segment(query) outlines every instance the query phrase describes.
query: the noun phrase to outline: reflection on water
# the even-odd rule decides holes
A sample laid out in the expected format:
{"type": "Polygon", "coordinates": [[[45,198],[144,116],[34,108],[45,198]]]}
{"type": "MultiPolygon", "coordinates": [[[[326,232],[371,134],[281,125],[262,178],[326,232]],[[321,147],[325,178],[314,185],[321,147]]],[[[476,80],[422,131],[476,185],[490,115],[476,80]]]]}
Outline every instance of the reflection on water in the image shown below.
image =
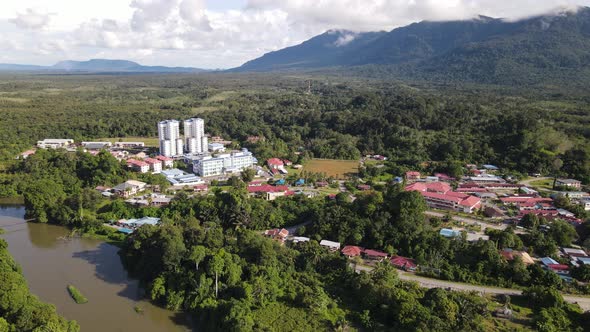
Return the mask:
{"type": "Polygon", "coordinates": [[[79,238],[67,240],[61,239],[69,233],[67,229],[59,226],[24,222],[24,209],[19,207],[0,207],[0,226],[7,232],[2,236],[8,243],[11,254],[22,267],[23,273],[28,282],[31,291],[45,301],[55,305],[59,313],[67,318],[77,320],[81,327],[81,331],[139,331],[143,332],[170,331],[188,331],[185,316],[159,308],[141,299],[142,291],[137,281],[129,278],[121,263],[116,247],[98,240],[79,238]],[[90,301],[86,304],[78,305],[71,299],[66,290],[68,284],[74,284],[90,301]],[[144,314],[138,314],[133,310],[136,305],[144,310],[144,314]]]}

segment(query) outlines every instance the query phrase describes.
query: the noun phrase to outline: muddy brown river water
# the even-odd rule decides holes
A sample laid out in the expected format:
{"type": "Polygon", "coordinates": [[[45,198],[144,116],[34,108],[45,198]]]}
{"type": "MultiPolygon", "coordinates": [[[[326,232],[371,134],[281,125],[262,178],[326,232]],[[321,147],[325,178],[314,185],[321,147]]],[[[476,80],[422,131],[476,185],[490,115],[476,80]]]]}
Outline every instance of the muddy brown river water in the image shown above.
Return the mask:
{"type": "Polygon", "coordinates": [[[75,320],[80,324],[82,332],[124,331],[159,332],[191,331],[185,316],[157,307],[142,299],[142,292],[137,280],[129,278],[118,256],[118,248],[99,240],[80,238],[65,240],[59,238],[68,234],[68,229],[58,226],[24,222],[24,207],[6,207],[0,206],[0,227],[5,230],[5,234],[0,236],[8,242],[10,253],[21,266],[31,292],[44,301],[56,306],[58,313],[69,319],[75,320]],[[73,284],[90,302],[80,305],[75,303],[66,290],[67,284],[73,284]],[[135,305],[144,310],[140,315],[134,311],[135,305]]]}

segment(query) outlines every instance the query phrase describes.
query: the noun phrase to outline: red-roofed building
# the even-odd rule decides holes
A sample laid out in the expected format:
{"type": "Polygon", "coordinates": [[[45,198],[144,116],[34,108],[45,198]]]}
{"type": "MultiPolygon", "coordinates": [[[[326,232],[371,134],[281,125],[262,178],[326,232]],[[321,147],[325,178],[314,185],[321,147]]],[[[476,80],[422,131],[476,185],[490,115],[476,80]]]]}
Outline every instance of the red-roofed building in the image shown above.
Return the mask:
{"type": "Polygon", "coordinates": [[[144,161],[146,163],[149,165],[153,173],[158,173],[162,171],[162,161],[154,158],[145,158],[144,161]]]}
{"type": "Polygon", "coordinates": [[[383,252],[371,249],[365,249],[363,252],[364,257],[371,260],[375,260],[380,261],[386,258],[387,258],[388,254],[383,252]]]}
{"type": "Polygon", "coordinates": [[[169,168],[173,167],[173,162],[174,160],[172,158],[160,155],[159,155],[155,157],[157,158],[156,159],[160,160],[165,168],[169,168]]]}
{"type": "Polygon", "coordinates": [[[145,162],[134,159],[128,159],[127,162],[127,166],[135,171],[142,173],[146,173],[149,171],[150,165],[145,162]]]}
{"type": "Polygon", "coordinates": [[[406,181],[407,179],[408,181],[420,179],[420,172],[416,171],[409,171],[405,173],[406,177],[406,181]]]}
{"type": "Polygon", "coordinates": [[[442,182],[417,182],[412,184],[405,187],[405,191],[410,191],[431,192],[439,193],[443,194],[449,192],[452,188],[448,183],[442,182]]]}
{"type": "Polygon", "coordinates": [[[528,196],[512,196],[508,197],[504,197],[499,199],[505,204],[514,204],[531,202],[540,203],[550,203],[554,201],[550,198],[534,197],[528,196]]]}
{"type": "Polygon", "coordinates": [[[569,267],[568,265],[560,264],[546,264],[547,268],[552,271],[559,274],[569,274],[569,267]]]}
{"type": "Polygon", "coordinates": [[[289,234],[289,231],[283,228],[284,229],[275,229],[267,230],[264,232],[264,236],[265,235],[279,241],[283,243],[289,234]]]}
{"type": "Polygon", "coordinates": [[[390,259],[390,263],[396,267],[403,270],[408,271],[415,271],[417,267],[417,265],[414,259],[409,258],[401,256],[394,256],[390,259]]]}
{"type": "Polygon", "coordinates": [[[360,256],[363,250],[363,249],[357,246],[345,246],[341,251],[343,255],[349,258],[354,257],[360,256]]]}
{"type": "Polygon", "coordinates": [[[434,176],[438,178],[441,181],[449,181],[447,182],[453,181],[456,179],[444,173],[435,173],[434,176]]]}
{"type": "Polygon", "coordinates": [[[25,159],[31,155],[35,154],[36,152],[36,150],[32,149],[30,150],[24,151],[24,152],[20,154],[21,159],[25,159]]]}
{"type": "Polygon", "coordinates": [[[194,192],[208,192],[208,185],[206,184],[201,184],[194,186],[194,192]]]}
{"type": "Polygon", "coordinates": [[[293,164],[290,160],[284,159],[283,161],[284,165],[289,166],[291,166],[293,164]]]}
{"type": "Polygon", "coordinates": [[[284,166],[284,164],[282,160],[278,158],[272,158],[267,160],[267,164],[270,169],[279,169],[279,168],[284,166]]]}
{"type": "Polygon", "coordinates": [[[266,184],[262,185],[255,185],[247,187],[248,192],[253,195],[261,195],[267,200],[273,200],[278,197],[285,196],[289,196],[294,194],[294,192],[290,191],[287,186],[274,186],[266,184]]]}

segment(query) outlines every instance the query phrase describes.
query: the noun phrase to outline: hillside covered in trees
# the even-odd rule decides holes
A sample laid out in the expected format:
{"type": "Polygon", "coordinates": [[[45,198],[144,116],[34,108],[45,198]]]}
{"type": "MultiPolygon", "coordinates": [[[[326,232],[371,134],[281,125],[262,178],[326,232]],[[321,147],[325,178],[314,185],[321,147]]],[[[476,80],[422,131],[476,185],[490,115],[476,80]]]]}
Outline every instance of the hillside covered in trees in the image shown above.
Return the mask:
{"type": "Polygon", "coordinates": [[[329,67],[340,67],[344,72],[358,66],[357,73],[370,72],[374,75],[390,76],[406,79],[421,79],[438,82],[465,82],[503,84],[513,86],[525,84],[558,84],[581,86],[588,80],[590,45],[590,8],[584,6],[576,11],[566,11],[513,21],[481,16],[472,20],[439,22],[423,21],[386,32],[359,33],[350,31],[332,30],[297,45],[269,53],[247,62],[234,71],[306,70],[329,67]]]}

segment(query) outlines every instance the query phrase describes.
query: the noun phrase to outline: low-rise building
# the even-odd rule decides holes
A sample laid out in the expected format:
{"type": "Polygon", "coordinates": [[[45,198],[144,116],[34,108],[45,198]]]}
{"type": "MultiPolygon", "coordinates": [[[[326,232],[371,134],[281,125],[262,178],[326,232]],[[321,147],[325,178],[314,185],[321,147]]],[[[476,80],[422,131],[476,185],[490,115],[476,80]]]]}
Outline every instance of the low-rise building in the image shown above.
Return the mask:
{"type": "Polygon", "coordinates": [[[73,144],[75,140],[71,139],[45,139],[37,142],[37,147],[40,148],[46,149],[50,148],[53,149],[62,148],[66,148],[73,144]]]}
{"type": "Polygon", "coordinates": [[[225,152],[226,150],[225,146],[222,144],[213,142],[208,144],[208,150],[212,152],[225,152]]]}
{"type": "Polygon", "coordinates": [[[150,167],[148,163],[134,159],[128,159],[127,162],[127,166],[133,170],[142,173],[146,173],[149,171],[150,167]]]}
{"type": "Polygon", "coordinates": [[[579,189],[581,186],[581,181],[580,181],[573,179],[557,179],[556,182],[556,186],[579,189]]]}
{"type": "Polygon", "coordinates": [[[357,257],[361,255],[363,251],[363,248],[357,246],[347,245],[341,251],[342,254],[348,258],[357,257]]]}
{"type": "Polygon", "coordinates": [[[89,150],[98,150],[107,149],[111,147],[112,145],[112,143],[107,141],[103,142],[94,142],[90,141],[88,142],[81,142],[81,145],[85,148],[89,150]]]}
{"type": "Polygon", "coordinates": [[[193,167],[193,171],[201,176],[205,177],[221,175],[227,173],[235,173],[243,171],[244,169],[252,167],[257,162],[252,153],[245,149],[240,150],[242,151],[236,151],[226,154],[221,154],[214,157],[212,156],[203,156],[194,160],[193,167]]]}
{"type": "Polygon", "coordinates": [[[439,234],[444,237],[449,238],[457,238],[461,236],[461,232],[460,231],[451,229],[444,228],[440,230],[439,234]]]}
{"type": "Polygon", "coordinates": [[[146,189],[147,184],[143,182],[134,180],[127,180],[127,181],[114,187],[113,191],[120,196],[126,198],[134,195],[146,189]]]}
{"type": "Polygon", "coordinates": [[[141,148],[145,147],[145,143],[143,142],[115,142],[113,145],[114,147],[123,149],[128,148],[141,148]]]}
{"type": "Polygon", "coordinates": [[[363,256],[367,259],[377,261],[381,261],[387,258],[388,256],[388,254],[383,252],[371,249],[366,249],[364,250],[363,251],[363,256]]]}
{"type": "Polygon", "coordinates": [[[164,168],[172,168],[173,166],[174,159],[172,158],[161,155],[157,155],[159,156],[156,156],[156,159],[161,161],[162,163],[164,168]]]}
{"type": "Polygon", "coordinates": [[[187,186],[192,187],[201,184],[206,183],[202,179],[194,174],[191,174],[178,169],[168,169],[166,170],[162,170],[161,172],[172,185],[178,188],[187,186]]]}
{"type": "Polygon", "coordinates": [[[409,171],[405,173],[406,180],[411,181],[417,180],[420,179],[420,172],[416,171],[409,171]]]}
{"type": "Polygon", "coordinates": [[[332,241],[326,240],[321,240],[319,245],[327,248],[331,251],[338,251],[340,248],[340,244],[341,243],[332,241]]]}
{"type": "Polygon", "coordinates": [[[144,161],[146,163],[150,166],[149,167],[153,173],[160,173],[162,170],[162,161],[154,158],[145,158],[144,161]]]}
{"type": "Polygon", "coordinates": [[[414,271],[417,269],[417,265],[414,259],[406,257],[400,256],[394,256],[390,259],[390,263],[394,266],[400,269],[407,271],[414,271]]]}

